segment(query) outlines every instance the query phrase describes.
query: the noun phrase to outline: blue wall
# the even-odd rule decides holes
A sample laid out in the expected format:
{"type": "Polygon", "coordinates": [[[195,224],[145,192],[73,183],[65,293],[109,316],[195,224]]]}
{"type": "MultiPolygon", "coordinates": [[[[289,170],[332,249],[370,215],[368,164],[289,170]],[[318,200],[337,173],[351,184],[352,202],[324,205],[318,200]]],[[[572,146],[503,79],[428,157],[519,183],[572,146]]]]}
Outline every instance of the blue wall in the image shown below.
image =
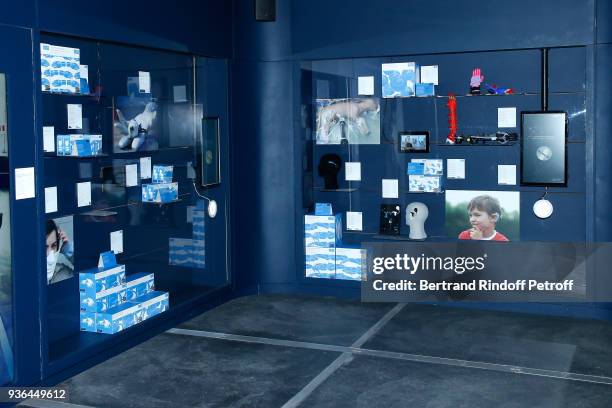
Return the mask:
{"type": "MultiPolygon", "coordinates": [[[[233,151],[233,196],[237,205],[235,219],[244,210],[244,224],[236,223],[234,234],[246,238],[235,240],[234,251],[241,254],[235,269],[238,286],[246,289],[257,283],[260,291],[296,291],[358,296],[357,286],[338,282],[304,281],[301,218],[303,203],[309,201],[303,192],[303,172],[315,159],[308,156],[312,146],[305,146],[301,104],[313,102],[301,100],[299,61],[335,59],[339,75],[357,76],[354,70],[367,63],[366,56],[377,64],[394,56],[410,56],[436,63],[440,60],[472,67],[470,59],[487,57],[474,52],[491,51],[496,61],[515,50],[523,57],[511,58],[513,66],[498,67],[498,75],[512,75],[513,85],[527,91],[539,92],[539,71],[538,48],[551,46],[551,92],[550,107],[576,113],[586,108],[586,115],[576,115],[569,128],[575,143],[570,146],[571,185],[565,191],[578,194],[557,195],[559,215],[579,214],[572,226],[556,224],[546,232],[548,239],[561,235],[561,239],[612,240],[612,224],[607,217],[607,207],[612,197],[608,181],[611,171],[607,143],[610,127],[609,115],[610,97],[606,89],[610,87],[610,52],[607,45],[594,44],[610,41],[611,7],[607,1],[528,1],[422,1],[400,2],[389,0],[374,2],[357,0],[350,3],[326,0],[277,2],[277,21],[273,23],[254,22],[250,0],[236,0],[234,11],[235,25],[234,56],[232,113],[236,129],[251,130],[233,133],[236,144],[250,147],[233,151]],[[283,175],[283,180],[270,179],[270,175],[283,175]],[[563,95],[568,90],[582,95],[563,95]],[[280,160],[263,160],[270,157],[284,158],[280,160]]],[[[605,308],[585,309],[551,305],[545,312],[588,316],[611,317],[605,308]]],[[[518,107],[539,108],[539,96],[519,98],[518,107]]],[[[525,226],[529,239],[542,239],[541,231],[532,224],[525,226]]],[[[526,311],[544,311],[541,307],[527,306],[526,311]]],[[[511,158],[516,158],[515,149],[507,149],[511,158]]]]}

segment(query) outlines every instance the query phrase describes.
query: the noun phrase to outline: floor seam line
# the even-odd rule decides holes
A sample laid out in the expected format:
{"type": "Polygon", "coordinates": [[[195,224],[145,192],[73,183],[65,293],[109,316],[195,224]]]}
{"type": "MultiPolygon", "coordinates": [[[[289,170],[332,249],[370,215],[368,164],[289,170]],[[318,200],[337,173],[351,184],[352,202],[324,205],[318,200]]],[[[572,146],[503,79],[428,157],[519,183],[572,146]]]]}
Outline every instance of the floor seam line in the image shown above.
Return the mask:
{"type": "Polygon", "coordinates": [[[252,336],[176,328],[167,331],[166,333],[222,340],[296,348],[323,351],[328,351],[349,354],[415,362],[430,364],[462,367],[508,373],[547,377],[556,379],[612,385],[612,377],[573,373],[511,365],[475,361],[415,354],[395,351],[368,349],[360,347],[326,344],[252,336]]]}

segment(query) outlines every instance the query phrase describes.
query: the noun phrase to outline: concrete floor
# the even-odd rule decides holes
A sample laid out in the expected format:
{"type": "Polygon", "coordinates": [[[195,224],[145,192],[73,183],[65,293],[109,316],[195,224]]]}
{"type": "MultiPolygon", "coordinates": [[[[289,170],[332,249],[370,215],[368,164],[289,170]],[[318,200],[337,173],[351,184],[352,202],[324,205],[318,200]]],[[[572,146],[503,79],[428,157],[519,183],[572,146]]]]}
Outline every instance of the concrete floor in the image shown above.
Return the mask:
{"type": "MultiPolygon", "coordinates": [[[[221,306],[131,349],[60,384],[68,389],[71,404],[94,407],[406,407],[612,407],[612,324],[604,322],[418,305],[372,304],[318,297],[267,295],[240,298],[221,306]]],[[[53,407],[50,403],[33,401],[20,406],[53,407]]]]}

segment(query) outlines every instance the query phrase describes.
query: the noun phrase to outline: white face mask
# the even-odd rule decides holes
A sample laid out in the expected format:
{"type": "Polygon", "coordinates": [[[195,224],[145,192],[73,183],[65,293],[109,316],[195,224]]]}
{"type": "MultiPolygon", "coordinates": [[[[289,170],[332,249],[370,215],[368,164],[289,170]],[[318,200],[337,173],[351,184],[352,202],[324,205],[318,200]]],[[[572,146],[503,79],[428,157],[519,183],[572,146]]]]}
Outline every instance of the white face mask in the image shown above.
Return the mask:
{"type": "Polygon", "coordinates": [[[58,258],[58,253],[54,251],[50,251],[46,258],[47,272],[47,279],[49,283],[50,281],[53,276],[58,258]]]}

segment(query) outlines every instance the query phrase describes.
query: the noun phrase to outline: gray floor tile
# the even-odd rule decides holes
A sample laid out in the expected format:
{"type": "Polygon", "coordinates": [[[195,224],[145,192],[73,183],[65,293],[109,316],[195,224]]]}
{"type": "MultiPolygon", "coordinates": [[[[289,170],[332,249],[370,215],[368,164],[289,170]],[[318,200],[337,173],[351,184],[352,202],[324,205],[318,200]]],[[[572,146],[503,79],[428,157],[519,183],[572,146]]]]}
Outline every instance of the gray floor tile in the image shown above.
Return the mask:
{"type": "Polygon", "coordinates": [[[220,306],[193,319],[178,327],[187,329],[213,331],[227,333],[338,345],[350,345],[390,310],[394,304],[366,303],[322,297],[313,297],[278,295],[260,295],[240,298],[220,306]]]}
{"type": "Polygon", "coordinates": [[[406,353],[529,367],[534,368],[612,377],[612,324],[608,322],[502,312],[463,309],[409,304],[384,327],[378,334],[365,344],[364,348],[402,352],[406,353]]]}
{"type": "Polygon", "coordinates": [[[72,378],[60,385],[68,388],[71,403],[111,408],[204,407],[280,407],[337,357],[337,353],[241,343],[170,334],[162,334],[72,378]]]}
{"type": "Polygon", "coordinates": [[[376,407],[395,408],[417,407],[422,408],[526,408],[596,407],[600,408],[612,406],[612,386],[482,370],[476,369],[419,363],[359,356],[343,366],[330,377],[305,400],[301,407],[368,408],[376,407]]]}

